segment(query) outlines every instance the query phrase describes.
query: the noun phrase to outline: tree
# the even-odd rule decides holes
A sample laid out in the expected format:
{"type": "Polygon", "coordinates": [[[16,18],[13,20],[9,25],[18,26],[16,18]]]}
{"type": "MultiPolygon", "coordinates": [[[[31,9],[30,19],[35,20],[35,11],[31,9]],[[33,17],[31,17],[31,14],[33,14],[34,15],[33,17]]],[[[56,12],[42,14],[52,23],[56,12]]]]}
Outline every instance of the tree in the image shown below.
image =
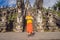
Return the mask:
{"type": "Polygon", "coordinates": [[[60,0],[58,1],[57,2],[56,6],[59,7],[60,7],[60,0]]]}
{"type": "Polygon", "coordinates": [[[60,0],[57,1],[57,2],[53,7],[56,11],[57,7],[60,11],[60,0]]]}

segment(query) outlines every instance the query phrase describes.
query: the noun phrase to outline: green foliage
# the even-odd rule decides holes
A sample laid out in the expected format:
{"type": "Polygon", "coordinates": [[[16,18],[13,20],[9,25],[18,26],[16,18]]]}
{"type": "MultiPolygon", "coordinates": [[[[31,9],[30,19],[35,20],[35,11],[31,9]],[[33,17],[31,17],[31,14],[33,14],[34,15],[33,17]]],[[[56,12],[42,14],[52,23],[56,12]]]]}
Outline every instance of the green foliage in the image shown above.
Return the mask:
{"type": "Polygon", "coordinates": [[[44,19],[45,19],[44,15],[43,18],[44,19]]]}
{"type": "Polygon", "coordinates": [[[56,5],[58,7],[60,7],[60,0],[59,0],[56,5]]]}
{"type": "Polygon", "coordinates": [[[17,17],[17,13],[12,13],[14,14],[9,15],[8,19],[8,23],[10,20],[15,20],[17,17]]]}
{"type": "Polygon", "coordinates": [[[60,18],[60,12],[58,11],[53,10],[52,13],[54,14],[58,13],[57,14],[60,18]]]}
{"type": "Polygon", "coordinates": [[[57,12],[57,13],[60,18],[60,12],[57,12]]]}
{"type": "Polygon", "coordinates": [[[57,2],[53,7],[56,11],[57,7],[60,8],[60,0],[58,1],[57,2]]]}

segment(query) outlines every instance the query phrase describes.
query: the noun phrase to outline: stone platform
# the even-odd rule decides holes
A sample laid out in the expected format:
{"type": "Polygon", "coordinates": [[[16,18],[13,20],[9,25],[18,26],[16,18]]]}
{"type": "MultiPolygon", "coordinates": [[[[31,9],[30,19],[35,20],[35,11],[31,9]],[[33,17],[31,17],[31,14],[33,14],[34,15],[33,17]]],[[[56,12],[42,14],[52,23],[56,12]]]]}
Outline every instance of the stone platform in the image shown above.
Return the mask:
{"type": "Polygon", "coordinates": [[[29,38],[26,32],[17,33],[15,32],[7,32],[5,33],[0,33],[0,40],[60,40],[60,32],[36,32],[34,36],[30,36],[29,38]]]}

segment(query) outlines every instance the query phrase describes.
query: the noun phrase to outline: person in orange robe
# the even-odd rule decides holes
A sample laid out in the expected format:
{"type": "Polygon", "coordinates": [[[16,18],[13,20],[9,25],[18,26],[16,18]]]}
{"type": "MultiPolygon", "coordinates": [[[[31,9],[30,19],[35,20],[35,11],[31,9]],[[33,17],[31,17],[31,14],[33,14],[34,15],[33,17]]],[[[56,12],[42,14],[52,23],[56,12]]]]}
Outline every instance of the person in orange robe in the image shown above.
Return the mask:
{"type": "Polygon", "coordinates": [[[27,21],[26,28],[26,32],[29,34],[27,35],[31,35],[33,32],[33,23],[32,25],[33,21],[33,18],[30,13],[29,11],[26,17],[26,23],[27,21]]]}

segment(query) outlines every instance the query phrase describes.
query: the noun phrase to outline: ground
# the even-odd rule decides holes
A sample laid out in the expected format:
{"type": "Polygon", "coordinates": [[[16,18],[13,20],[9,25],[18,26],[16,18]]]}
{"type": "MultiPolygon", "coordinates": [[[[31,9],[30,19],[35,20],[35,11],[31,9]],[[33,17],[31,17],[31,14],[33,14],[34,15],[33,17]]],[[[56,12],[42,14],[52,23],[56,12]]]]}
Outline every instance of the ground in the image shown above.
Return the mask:
{"type": "Polygon", "coordinates": [[[26,32],[16,33],[18,32],[7,32],[5,33],[0,33],[0,40],[60,40],[60,32],[36,32],[34,36],[28,37],[26,32]]]}

